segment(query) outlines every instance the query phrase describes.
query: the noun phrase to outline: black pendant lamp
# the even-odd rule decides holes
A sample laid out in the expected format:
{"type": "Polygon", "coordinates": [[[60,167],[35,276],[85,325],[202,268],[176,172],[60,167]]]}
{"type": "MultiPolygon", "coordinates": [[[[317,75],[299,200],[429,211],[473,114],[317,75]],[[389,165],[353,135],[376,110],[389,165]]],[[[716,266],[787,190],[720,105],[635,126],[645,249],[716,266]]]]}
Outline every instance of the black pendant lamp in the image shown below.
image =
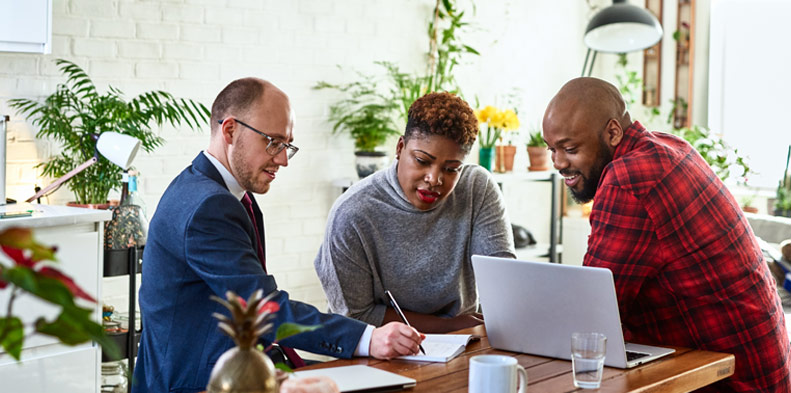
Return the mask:
{"type": "Polygon", "coordinates": [[[629,4],[624,0],[613,0],[613,4],[597,13],[588,23],[584,37],[584,43],[589,48],[582,74],[585,75],[585,70],[588,66],[588,59],[592,50],[594,55],[587,73],[589,76],[595,60],[596,52],[615,53],[625,53],[645,49],[654,45],[662,38],[663,32],[662,26],[654,15],[644,8],[629,4]]]}

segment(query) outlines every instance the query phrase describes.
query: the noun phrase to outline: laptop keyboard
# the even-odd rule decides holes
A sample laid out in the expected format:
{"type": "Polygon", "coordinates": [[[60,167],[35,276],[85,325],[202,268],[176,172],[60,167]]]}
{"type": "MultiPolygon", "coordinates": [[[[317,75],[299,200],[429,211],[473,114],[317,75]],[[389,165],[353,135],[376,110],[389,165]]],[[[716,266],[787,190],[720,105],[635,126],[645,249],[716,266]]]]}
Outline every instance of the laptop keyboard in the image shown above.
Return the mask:
{"type": "Polygon", "coordinates": [[[640,352],[630,351],[626,351],[626,360],[627,362],[631,362],[632,360],[636,360],[647,356],[651,356],[651,354],[650,353],[640,352]]]}
{"type": "Polygon", "coordinates": [[[645,357],[650,356],[650,354],[648,353],[632,351],[626,351],[627,359],[627,361],[631,361],[645,357]]]}

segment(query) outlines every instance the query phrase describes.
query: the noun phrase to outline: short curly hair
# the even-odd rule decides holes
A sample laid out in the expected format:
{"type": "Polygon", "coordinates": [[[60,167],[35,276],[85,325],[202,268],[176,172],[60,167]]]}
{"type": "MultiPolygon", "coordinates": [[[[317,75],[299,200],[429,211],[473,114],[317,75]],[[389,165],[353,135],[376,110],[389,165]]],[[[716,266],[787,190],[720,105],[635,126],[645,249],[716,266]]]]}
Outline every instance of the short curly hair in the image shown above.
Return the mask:
{"type": "Polygon", "coordinates": [[[471,107],[463,100],[452,93],[444,92],[434,92],[425,95],[414,102],[409,109],[407,123],[404,136],[405,142],[415,136],[439,135],[444,136],[458,143],[464,152],[468,153],[476,139],[478,131],[478,121],[471,107]]]}

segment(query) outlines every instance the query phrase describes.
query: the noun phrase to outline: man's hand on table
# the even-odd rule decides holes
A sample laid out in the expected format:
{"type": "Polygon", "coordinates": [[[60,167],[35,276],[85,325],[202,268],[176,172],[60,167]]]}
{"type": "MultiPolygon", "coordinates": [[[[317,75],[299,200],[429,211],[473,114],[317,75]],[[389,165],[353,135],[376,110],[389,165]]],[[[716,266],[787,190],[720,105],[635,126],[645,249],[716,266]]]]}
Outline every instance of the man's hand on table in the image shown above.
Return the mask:
{"type": "Polygon", "coordinates": [[[414,355],[419,352],[419,345],[423,340],[426,337],[413,328],[399,322],[391,322],[383,326],[374,329],[371,338],[369,352],[371,357],[382,359],[390,359],[401,356],[414,355]]]}

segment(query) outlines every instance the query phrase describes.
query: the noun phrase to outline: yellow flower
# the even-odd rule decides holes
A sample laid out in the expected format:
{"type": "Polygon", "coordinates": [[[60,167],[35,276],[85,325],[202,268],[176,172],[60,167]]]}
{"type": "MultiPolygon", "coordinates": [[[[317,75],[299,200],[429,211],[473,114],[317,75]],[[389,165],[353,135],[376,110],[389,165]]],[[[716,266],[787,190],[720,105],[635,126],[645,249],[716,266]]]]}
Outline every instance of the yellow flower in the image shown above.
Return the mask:
{"type": "Polygon", "coordinates": [[[502,127],[506,130],[515,130],[519,128],[519,120],[514,110],[509,109],[504,112],[502,112],[503,116],[502,127]]]}
{"type": "Polygon", "coordinates": [[[484,109],[480,110],[475,113],[480,123],[489,123],[489,126],[491,126],[491,120],[498,111],[498,109],[492,106],[486,106],[484,109]]]}
{"type": "Polygon", "coordinates": [[[499,129],[504,128],[505,116],[505,112],[497,110],[491,118],[490,121],[490,126],[499,129]]]}

